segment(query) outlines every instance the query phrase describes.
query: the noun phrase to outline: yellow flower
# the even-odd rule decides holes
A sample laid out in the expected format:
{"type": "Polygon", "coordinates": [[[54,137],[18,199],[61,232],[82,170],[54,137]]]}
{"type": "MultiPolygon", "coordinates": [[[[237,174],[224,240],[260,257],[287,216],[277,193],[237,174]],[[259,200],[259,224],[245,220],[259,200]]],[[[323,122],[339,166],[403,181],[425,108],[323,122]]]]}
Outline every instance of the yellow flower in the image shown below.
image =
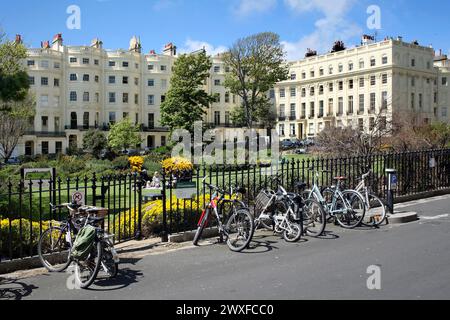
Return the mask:
{"type": "Polygon", "coordinates": [[[132,172],[141,172],[144,162],[144,158],[139,156],[129,157],[129,161],[131,168],[132,172]]]}
{"type": "Polygon", "coordinates": [[[193,164],[188,159],[180,157],[175,157],[164,160],[162,163],[162,166],[166,173],[169,174],[177,174],[182,172],[191,171],[193,170],[193,164]]]}

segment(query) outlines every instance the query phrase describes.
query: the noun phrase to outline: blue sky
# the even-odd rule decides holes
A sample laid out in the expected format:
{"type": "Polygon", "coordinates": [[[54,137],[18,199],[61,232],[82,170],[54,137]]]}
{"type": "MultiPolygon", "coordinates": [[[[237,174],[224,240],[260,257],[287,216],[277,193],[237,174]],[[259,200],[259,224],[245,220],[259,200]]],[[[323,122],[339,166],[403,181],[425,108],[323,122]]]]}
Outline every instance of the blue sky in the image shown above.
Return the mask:
{"type": "Polygon", "coordinates": [[[240,37],[263,31],[271,31],[279,33],[290,59],[301,58],[308,47],[323,52],[328,51],[335,39],[341,39],[349,46],[357,44],[362,33],[373,34],[377,32],[379,38],[402,35],[405,40],[417,40],[424,45],[433,45],[435,49],[441,49],[445,52],[450,52],[450,2],[433,0],[424,1],[414,0],[387,1],[383,0],[201,0],[45,0],[38,1],[24,0],[7,1],[2,0],[0,15],[0,27],[12,39],[16,33],[22,34],[27,45],[33,47],[39,47],[41,41],[50,39],[57,33],[62,33],[66,44],[73,45],[89,44],[92,38],[99,37],[104,43],[104,47],[109,49],[128,48],[129,39],[134,35],[141,36],[144,52],[154,49],[159,52],[166,43],[173,42],[183,51],[197,50],[205,45],[211,54],[222,51],[240,37]],[[78,5],[81,11],[81,30],[69,30],[65,24],[69,16],[66,11],[70,5],[78,5]],[[381,30],[369,30],[367,23],[369,16],[366,9],[371,5],[377,5],[381,11],[381,30]]]}

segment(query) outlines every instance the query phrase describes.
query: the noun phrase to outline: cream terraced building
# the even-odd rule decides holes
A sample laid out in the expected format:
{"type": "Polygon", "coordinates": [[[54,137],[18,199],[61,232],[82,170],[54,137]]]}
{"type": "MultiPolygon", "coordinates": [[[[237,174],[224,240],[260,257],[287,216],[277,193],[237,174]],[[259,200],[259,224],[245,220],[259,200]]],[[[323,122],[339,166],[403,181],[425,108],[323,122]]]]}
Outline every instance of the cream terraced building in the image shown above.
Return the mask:
{"type": "MultiPolygon", "coordinates": [[[[160,124],[160,106],[169,88],[172,68],[177,56],[176,47],[172,44],[166,45],[162,54],[152,51],[148,54],[142,54],[140,40],[133,36],[128,50],[105,50],[101,41],[95,38],[90,46],[64,46],[61,34],[57,34],[51,44],[45,41],[39,49],[28,49],[29,56],[24,62],[30,77],[31,88],[36,97],[36,114],[33,125],[15,150],[15,155],[29,155],[65,153],[68,147],[81,148],[84,134],[92,127],[107,131],[109,125],[127,117],[140,126],[143,142],[140,148],[165,146],[170,132],[160,124]]],[[[390,39],[376,43],[367,42],[363,45],[338,52],[306,58],[299,61],[290,62],[290,80],[278,83],[270,94],[279,119],[274,124],[282,139],[312,137],[328,126],[338,126],[351,125],[366,130],[370,129],[381,110],[386,120],[409,113],[418,114],[421,121],[449,121],[450,97],[450,64],[446,56],[435,57],[433,49],[397,40],[390,39]]],[[[213,127],[225,129],[233,126],[230,117],[231,110],[239,103],[239,98],[229,93],[223,85],[226,69],[220,55],[212,57],[211,75],[204,87],[208,93],[217,95],[217,101],[210,106],[203,120],[213,127]]],[[[22,41],[19,35],[15,41],[22,41]]]]}
{"type": "MultiPolygon", "coordinates": [[[[142,54],[140,40],[133,36],[128,50],[105,50],[101,41],[95,38],[90,46],[63,46],[62,34],[57,34],[51,44],[45,41],[40,49],[28,49],[28,57],[25,62],[30,79],[31,87],[36,99],[36,114],[32,128],[26,134],[16,149],[15,155],[28,155],[65,153],[68,147],[81,148],[84,134],[90,129],[97,128],[106,132],[110,124],[115,123],[127,117],[140,126],[143,143],[138,148],[153,148],[166,145],[169,133],[160,123],[160,107],[170,86],[170,79],[173,66],[177,56],[176,47],[172,44],[166,45],[162,55],[152,51],[148,54],[142,54]]],[[[204,121],[214,126],[231,126],[230,113],[236,102],[236,97],[227,92],[223,85],[225,68],[219,56],[212,58],[213,65],[210,77],[205,85],[206,92],[217,95],[217,100],[210,107],[204,121]]],[[[22,41],[19,35],[15,41],[22,41]]]]}
{"type": "Polygon", "coordinates": [[[270,94],[278,115],[277,130],[282,139],[313,137],[325,128],[332,126],[352,126],[366,131],[370,130],[378,123],[389,122],[397,117],[403,117],[407,114],[415,115],[417,121],[424,122],[444,121],[450,122],[449,113],[450,105],[449,96],[450,90],[448,82],[449,63],[445,56],[435,64],[435,54],[432,48],[420,46],[416,43],[406,43],[400,38],[374,42],[364,38],[361,46],[322,55],[317,55],[290,63],[290,79],[277,84],[270,94]]]}

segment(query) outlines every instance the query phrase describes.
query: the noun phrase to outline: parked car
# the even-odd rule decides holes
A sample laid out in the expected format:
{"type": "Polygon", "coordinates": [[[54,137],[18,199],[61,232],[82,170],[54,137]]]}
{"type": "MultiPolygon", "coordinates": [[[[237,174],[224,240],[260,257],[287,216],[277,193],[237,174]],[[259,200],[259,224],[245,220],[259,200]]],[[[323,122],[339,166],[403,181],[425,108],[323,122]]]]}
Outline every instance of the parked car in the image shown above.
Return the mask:
{"type": "Polygon", "coordinates": [[[124,155],[131,157],[134,156],[139,156],[140,154],[139,150],[133,149],[129,149],[131,150],[124,150],[121,152],[123,156],[124,155]]]}
{"type": "Polygon", "coordinates": [[[153,150],[153,148],[149,148],[148,147],[144,148],[144,150],[141,150],[140,153],[141,156],[149,155],[153,150]]]}
{"type": "Polygon", "coordinates": [[[281,142],[281,148],[284,149],[290,149],[295,147],[295,144],[289,139],[287,139],[281,142]]]}
{"type": "Polygon", "coordinates": [[[293,152],[296,154],[300,154],[299,155],[303,154],[307,154],[307,149],[305,148],[299,148],[301,149],[297,149],[293,152]]]}
{"type": "Polygon", "coordinates": [[[304,140],[303,141],[303,145],[306,146],[312,146],[316,143],[315,142],[312,138],[308,138],[304,140]]]}
{"type": "Polygon", "coordinates": [[[15,157],[11,157],[11,159],[10,157],[6,163],[9,165],[17,165],[21,164],[21,162],[19,158],[15,157]]]}
{"type": "Polygon", "coordinates": [[[304,143],[300,140],[296,138],[294,138],[292,139],[289,140],[296,146],[294,147],[303,147],[304,145],[304,143]]]}

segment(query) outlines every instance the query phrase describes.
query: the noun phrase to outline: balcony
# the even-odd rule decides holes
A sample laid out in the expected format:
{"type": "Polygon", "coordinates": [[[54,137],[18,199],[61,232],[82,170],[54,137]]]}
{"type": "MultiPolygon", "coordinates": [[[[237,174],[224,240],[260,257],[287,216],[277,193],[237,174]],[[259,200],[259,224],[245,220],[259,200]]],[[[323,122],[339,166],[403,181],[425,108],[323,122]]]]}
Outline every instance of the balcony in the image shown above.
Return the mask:
{"type": "Polygon", "coordinates": [[[66,133],[64,132],[49,132],[45,131],[45,132],[32,131],[28,131],[23,135],[28,135],[33,136],[51,138],[64,138],[66,137],[66,133]]]}
{"type": "Polygon", "coordinates": [[[92,126],[80,126],[68,125],[70,126],[65,126],[65,130],[72,130],[85,131],[99,129],[99,127],[98,125],[92,126]]]}
{"type": "Polygon", "coordinates": [[[294,115],[291,115],[289,118],[290,121],[294,121],[298,118],[294,115]]]}
{"type": "Polygon", "coordinates": [[[278,119],[278,121],[286,121],[286,117],[284,116],[279,116],[278,119]]]}
{"type": "Polygon", "coordinates": [[[360,115],[364,115],[365,111],[364,113],[364,110],[358,110],[357,114],[360,115]]]}

